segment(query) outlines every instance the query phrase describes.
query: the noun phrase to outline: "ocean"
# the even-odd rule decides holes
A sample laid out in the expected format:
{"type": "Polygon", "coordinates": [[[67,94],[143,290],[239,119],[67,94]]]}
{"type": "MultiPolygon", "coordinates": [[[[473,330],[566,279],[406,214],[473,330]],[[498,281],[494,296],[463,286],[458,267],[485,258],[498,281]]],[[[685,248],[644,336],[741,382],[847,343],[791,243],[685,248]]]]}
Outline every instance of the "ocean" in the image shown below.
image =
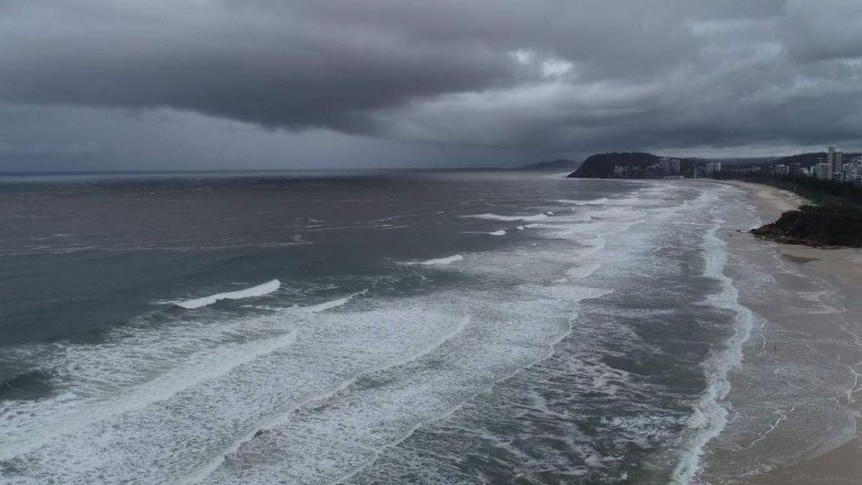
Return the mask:
{"type": "MultiPolygon", "coordinates": [[[[787,415],[793,395],[767,407],[770,368],[746,367],[748,353],[766,349],[766,323],[742,299],[764,287],[766,266],[780,263],[752,243],[735,252],[728,245],[760,221],[743,190],[706,181],[573,180],[558,174],[520,171],[392,171],[388,172],[72,177],[18,177],[0,182],[0,483],[216,483],[363,484],[443,483],[602,484],[732,483],[760,466],[837,443],[851,431],[853,415],[839,399],[828,410],[814,403],[802,429],[776,458],[761,431],[787,415]]],[[[815,379],[841,388],[845,375],[815,379]]]]}

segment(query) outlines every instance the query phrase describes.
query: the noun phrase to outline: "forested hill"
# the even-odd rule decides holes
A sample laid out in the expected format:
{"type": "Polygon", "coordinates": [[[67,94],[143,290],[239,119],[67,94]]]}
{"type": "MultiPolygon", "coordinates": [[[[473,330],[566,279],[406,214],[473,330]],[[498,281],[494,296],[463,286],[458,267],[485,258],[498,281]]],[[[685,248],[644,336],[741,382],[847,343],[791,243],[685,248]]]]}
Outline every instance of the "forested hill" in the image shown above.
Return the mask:
{"type": "Polygon", "coordinates": [[[757,236],[787,244],[799,244],[817,247],[862,247],[862,211],[848,206],[804,206],[796,210],[783,213],[778,221],[750,231],[757,236]]]}
{"type": "Polygon", "coordinates": [[[606,153],[593,155],[586,159],[578,169],[569,175],[569,177],[578,178],[600,178],[613,176],[614,167],[615,165],[645,168],[659,163],[660,157],[647,153],[633,152],[635,153],[606,153]]]}
{"type": "Polygon", "coordinates": [[[803,167],[809,167],[816,164],[820,161],[825,160],[827,155],[824,151],[817,153],[807,153],[794,155],[782,158],[774,162],[776,164],[781,164],[790,165],[793,163],[799,163],[803,167]]]}

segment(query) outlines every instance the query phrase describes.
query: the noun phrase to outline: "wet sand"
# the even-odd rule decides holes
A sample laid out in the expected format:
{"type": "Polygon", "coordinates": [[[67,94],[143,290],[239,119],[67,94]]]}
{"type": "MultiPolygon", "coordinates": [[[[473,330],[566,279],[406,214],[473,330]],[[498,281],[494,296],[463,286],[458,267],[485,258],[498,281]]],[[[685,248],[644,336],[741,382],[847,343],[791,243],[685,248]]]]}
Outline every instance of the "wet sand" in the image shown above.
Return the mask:
{"type": "MultiPolygon", "coordinates": [[[[798,268],[800,275],[815,275],[830,283],[835,292],[833,296],[843,302],[844,311],[838,315],[814,310],[802,312],[789,307],[783,309],[764,302],[751,301],[746,304],[773,323],[782,331],[804,337],[801,341],[783,342],[776,337],[778,351],[763,335],[763,355],[773,351],[770,365],[775,365],[776,373],[793,358],[781,358],[782,350],[794,353],[810,350],[817,353],[817,372],[829,378],[811,380],[830,384],[823,387],[812,385],[807,393],[796,396],[795,401],[786,403],[789,409],[776,413],[788,420],[779,419],[769,432],[776,432],[761,443],[766,455],[780,456],[785,449],[794,449],[782,435],[818,423],[814,414],[805,419],[797,416],[801,408],[789,406],[804,399],[833,400],[837,416],[845,408],[848,422],[844,434],[837,433],[833,442],[812,442],[809,450],[791,458],[787,464],[763,463],[764,472],[749,475],[745,478],[721,483],[745,483],[767,485],[790,484],[862,484],[862,441],[858,433],[862,420],[862,406],[857,400],[862,393],[862,306],[859,298],[862,281],[862,249],[823,249],[761,241],[779,252],[786,266],[798,268]]],[[[794,194],[769,186],[733,181],[728,183],[748,191],[764,224],[777,219],[782,212],[793,209],[806,202],[794,194]]],[[[744,458],[739,448],[729,451],[720,445],[714,455],[728,467],[744,458]]],[[[778,277],[773,285],[793,294],[793,286],[778,277]]],[[[747,362],[758,361],[760,355],[746,356],[747,362]]],[[[795,299],[799,301],[806,298],[801,289],[795,299]]]]}

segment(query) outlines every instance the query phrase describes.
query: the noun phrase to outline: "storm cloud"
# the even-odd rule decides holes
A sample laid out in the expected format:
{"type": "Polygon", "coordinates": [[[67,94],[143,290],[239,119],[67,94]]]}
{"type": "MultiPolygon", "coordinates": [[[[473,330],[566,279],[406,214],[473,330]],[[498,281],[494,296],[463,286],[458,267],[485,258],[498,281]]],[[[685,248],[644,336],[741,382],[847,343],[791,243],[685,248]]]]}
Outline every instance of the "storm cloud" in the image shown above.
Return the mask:
{"type": "MultiPolygon", "coordinates": [[[[182,113],[219,120],[201,123],[238,123],[295,141],[298,133],[328,133],[463,150],[486,150],[538,154],[581,153],[614,149],[687,150],[765,146],[858,145],[862,126],[862,4],[857,0],[808,1],[792,0],[729,1],[695,0],[440,0],[429,2],[394,0],[126,0],[113,2],[89,0],[0,0],[0,120],[8,127],[0,131],[0,154],[40,130],[13,120],[25,113],[74,109],[93,135],[117,116],[143,116],[147,112],[183,117],[185,129],[199,133],[182,113]]],[[[51,134],[62,139],[62,128],[51,134]]]]}

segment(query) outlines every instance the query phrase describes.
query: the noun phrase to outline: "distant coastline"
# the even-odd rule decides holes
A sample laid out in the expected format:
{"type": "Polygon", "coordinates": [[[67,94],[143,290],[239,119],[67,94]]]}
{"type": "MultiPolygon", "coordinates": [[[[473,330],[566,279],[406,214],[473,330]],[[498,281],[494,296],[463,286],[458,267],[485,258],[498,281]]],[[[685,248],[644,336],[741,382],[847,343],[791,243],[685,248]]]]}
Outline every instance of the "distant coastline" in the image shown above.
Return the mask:
{"type": "Polygon", "coordinates": [[[836,152],[833,146],[828,153],[811,153],[771,159],[710,160],[698,158],[674,159],[643,152],[598,154],[588,157],[578,169],[569,174],[570,178],[710,178],[724,181],[737,180],[769,185],[794,193],[807,202],[802,207],[784,211],[778,219],[750,231],[758,237],[780,243],[825,248],[850,247],[862,247],[862,172],[862,157],[858,154],[847,154],[848,163],[831,164],[823,163],[824,159],[830,160],[836,152]],[[825,164],[835,171],[828,178],[821,173],[825,164]]]}
{"type": "Polygon", "coordinates": [[[669,157],[643,152],[617,152],[596,154],[587,157],[579,168],[568,175],[572,178],[697,178],[732,179],[803,187],[815,192],[832,194],[847,198],[855,198],[858,204],[862,204],[862,153],[843,153],[830,146],[830,151],[783,156],[756,158],[733,158],[669,157]]]}

